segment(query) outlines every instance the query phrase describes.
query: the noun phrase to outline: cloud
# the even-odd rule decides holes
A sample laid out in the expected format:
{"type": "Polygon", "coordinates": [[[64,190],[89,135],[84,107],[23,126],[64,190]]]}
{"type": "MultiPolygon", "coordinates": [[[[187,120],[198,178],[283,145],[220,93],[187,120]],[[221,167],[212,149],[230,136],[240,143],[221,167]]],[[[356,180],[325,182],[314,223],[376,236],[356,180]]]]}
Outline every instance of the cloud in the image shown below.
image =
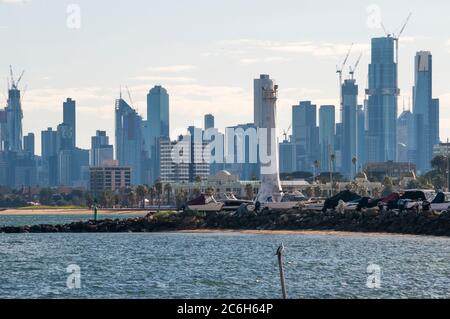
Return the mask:
{"type": "Polygon", "coordinates": [[[166,84],[175,83],[193,83],[197,80],[191,77],[186,77],[166,76],[145,75],[140,75],[142,76],[137,76],[130,78],[133,80],[141,81],[145,82],[162,83],[166,84]]]}
{"type": "Polygon", "coordinates": [[[0,3],[11,4],[25,5],[26,4],[32,1],[30,0],[0,0],[0,3]]]}
{"type": "Polygon", "coordinates": [[[170,73],[182,72],[192,70],[196,68],[194,65],[171,65],[169,66],[164,66],[152,67],[148,68],[148,70],[153,72],[170,73]]]}
{"type": "Polygon", "coordinates": [[[290,59],[282,57],[268,57],[266,58],[259,58],[261,59],[255,58],[243,58],[238,61],[242,64],[251,64],[262,63],[266,63],[283,62],[290,61],[290,59]]]}
{"type": "MultiPolygon", "coordinates": [[[[276,52],[287,54],[306,54],[315,56],[338,57],[345,55],[349,48],[349,43],[316,42],[308,41],[277,41],[250,39],[236,39],[232,40],[223,40],[216,43],[220,46],[230,48],[232,51],[236,46],[247,52],[254,51],[262,52],[261,50],[276,52]]],[[[370,43],[355,43],[353,49],[355,51],[370,51],[370,43]]]]}

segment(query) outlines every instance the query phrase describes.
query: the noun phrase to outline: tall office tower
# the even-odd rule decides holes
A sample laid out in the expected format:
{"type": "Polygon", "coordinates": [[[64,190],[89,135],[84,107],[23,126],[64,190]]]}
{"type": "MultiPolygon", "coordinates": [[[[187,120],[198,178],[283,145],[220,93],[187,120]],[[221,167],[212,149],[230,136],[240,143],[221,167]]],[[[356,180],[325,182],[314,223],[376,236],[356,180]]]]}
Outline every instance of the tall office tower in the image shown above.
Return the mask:
{"type": "Polygon", "coordinates": [[[396,125],[397,117],[397,99],[400,92],[397,86],[397,61],[395,61],[395,41],[393,37],[389,37],[376,38],[372,39],[372,44],[371,63],[369,66],[369,86],[366,92],[368,96],[368,102],[367,106],[368,118],[366,138],[367,152],[367,156],[366,160],[369,162],[379,162],[392,161],[396,159],[397,151],[396,125]]]}
{"type": "Polygon", "coordinates": [[[199,178],[205,181],[210,174],[210,160],[207,156],[207,149],[210,144],[202,139],[203,133],[202,129],[192,126],[188,128],[190,143],[190,159],[188,167],[189,167],[189,181],[192,182],[199,178]]]}
{"type": "Polygon", "coordinates": [[[46,173],[46,180],[43,184],[50,186],[56,186],[58,182],[57,171],[58,167],[57,160],[57,131],[53,131],[51,127],[46,130],[41,132],[41,155],[44,162],[46,173]]]}
{"type": "Polygon", "coordinates": [[[296,161],[296,170],[300,171],[313,172],[314,161],[320,160],[319,129],[317,126],[317,110],[316,105],[312,105],[310,101],[304,101],[299,103],[299,105],[293,106],[292,120],[293,124],[293,130],[292,141],[295,145],[296,161]]]}
{"type": "Polygon", "coordinates": [[[321,159],[321,170],[324,172],[329,172],[331,168],[330,163],[331,154],[334,154],[335,141],[335,137],[336,131],[335,126],[335,106],[331,105],[322,105],[319,110],[319,140],[321,159]]]}
{"type": "Polygon", "coordinates": [[[6,140],[7,140],[5,149],[10,151],[17,152],[22,151],[23,149],[22,141],[23,137],[22,124],[23,115],[21,103],[21,93],[18,87],[18,81],[16,82],[11,78],[11,86],[8,91],[8,97],[6,111],[6,140]]]}
{"type": "Polygon", "coordinates": [[[30,133],[26,136],[24,136],[24,144],[23,142],[24,147],[24,151],[27,152],[32,156],[36,155],[35,154],[35,135],[32,133],[30,133]]]}
{"type": "Polygon", "coordinates": [[[280,164],[280,173],[293,173],[295,170],[295,148],[294,144],[290,141],[288,140],[284,140],[283,142],[279,144],[280,164]]]}
{"type": "Polygon", "coordinates": [[[352,160],[357,157],[358,128],[357,124],[358,94],[358,87],[354,79],[347,79],[342,86],[343,107],[342,112],[343,138],[342,143],[342,173],[346,178],[353,179],[357,172],[357,167],[354,167],[352,160]]]}
{"type": "Polygon", "coordinates": [[[260,75],[260,78],[254,80],[254,123],[258,130],[267,130],[267,135],[258,134],[266,145],[266,152],[262,149],[263,145],[260,140],[259,146],[261,150],[261,155],[268,156],[269,160],[268,162],[261,160],[260,169],[261,186],[257,196],[257,200],[262,203],[271,201],[276,202],[281,201],[282,197],[282,191],[279,173],[279,151],[276,133],[276,104],[278,97],[278,87],[270,77],[269,75],[260,75]]]}
{"type": "Polygon", "coordinates": [[[215,128],[215,117],[211,114],[206,114],[204,118],[204,126],[205,130],[206,130],[210,129],[215,128]]]}
{"type": "Polygon", "coordinates": [[[432,99],[432,56],[430,52],[424,51],[416,53],[415,60],[415,84],[413,88],[413,112],[416,124],[416,129],[418,133],[416,142],[417,154],[416,165],[419,172],[425,172],[431,169],[431,162],[433,155],[433,146],[439,143],[439,100],[432,99]]]}
{"type": "MultiPolygon", "coordinates": [[[[131,182],[134,186],[142,183],[141,176],[142,152],[143,141],[142,134],[142,117],[121,98],[116,100],[115,109],[115,127],[116,149],[116,159],[119,163],[120,166],[131,167],[131,182]]],[[[146,181],[145,182],[150,183],[150,181],[146,181]]]]}
{"type": "Polygon", "coordinates": [[[258,156],[258,152],[257,137],[256,133],[257,129],[256,125],[252,123],[248,123],[246,124],[241,124],[231,127],[227,127],[225,139],[226,156],[227,160],[223,168],[233,174],[239,176],[240,180],[247,181],[255,180],[260,178],[260,173],[261,169],[258,156]],[[234,135],[228,134],[233,131],[234,135]]]}
{"type": "Polygon", "coordinates": [[[0,111],[0,151],[4,151],[6,150],[7,136],[7,113],[5,109],[1,110],[0,111]]]}
{"type": "Polygon", "coordinates": [[[71,99],[72,98],[67,98],[66,102],[63,103],[63,123],[64,123],[70,126],[72,131],[72,140],[73,147],[76,147],[76,101],[71,99]]]}
{"type": "Polygon", "coordinates": [[[95,137],[94,135],[91,139],[90,164],[90,166],[102,166],[105,161],[112,161],[114,158],[113,150],[113,146],[109,144],[109,137],[107,136],[105,131],[97,131],[95,137]]]}
{"type": "Polygon", "coordinates": [[[366,147],[365,142],[366,144],[365,135],[366,120],[365,111],[363,105],[359,105],[358,107],[357,114],[357,166],[360,171],[364,166],[366,162],[366,147]]]}
{"type": "Polygon", "coordinates": [[[415,163],[417,154],[416,145],[416,140],[419,133],[415,131],[414,126],[414,119],[413,114],[408,110],[404,110],[397,120],[397,139],[398,143],[397,154],[397,162],[410,163],[415,163]]]}
{"type": "Polygon", "coordinates": [[[145,144],[146,150],[150,156],[151,160],[152,171],[151,173],[153,181],[159,180],[160,174],[159,170],[160,164],[160,151],[158,145],[159,138],[170,138],[169,105],[169,96],[166,89],[160,86],[156,86],[150,90],[147,96],[147,127],[148,132],[145,133],[145,144]]]}

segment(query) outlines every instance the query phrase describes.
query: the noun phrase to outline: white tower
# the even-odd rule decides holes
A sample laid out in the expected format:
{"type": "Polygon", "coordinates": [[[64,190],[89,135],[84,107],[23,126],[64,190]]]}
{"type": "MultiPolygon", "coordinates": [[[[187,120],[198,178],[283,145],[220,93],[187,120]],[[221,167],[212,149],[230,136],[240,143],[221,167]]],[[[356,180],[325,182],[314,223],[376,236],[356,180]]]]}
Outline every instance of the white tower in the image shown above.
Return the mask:
{"type": "Polygon", "coordinates": [[[275,202],[281,201],[282,196],[282,192],[279,174],[279,165],[278,144],[276,134],[276,105],[278,93],[278,86],[271,80],[269,75],[261,75],[259,79],[254,79],[254,121],[259,133],[259,151],[261,159],[261,187],[257,199],[260,203],[275,202]],[[261,157],[267,157],[268,161],[261,157]]]}

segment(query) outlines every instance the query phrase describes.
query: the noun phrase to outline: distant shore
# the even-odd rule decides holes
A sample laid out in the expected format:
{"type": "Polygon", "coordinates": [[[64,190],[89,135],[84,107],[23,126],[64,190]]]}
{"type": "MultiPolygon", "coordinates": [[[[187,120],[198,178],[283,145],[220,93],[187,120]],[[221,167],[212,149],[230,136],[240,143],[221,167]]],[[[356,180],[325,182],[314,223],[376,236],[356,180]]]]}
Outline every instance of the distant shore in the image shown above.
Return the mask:
{"type": "MultiPolygon", "coordinates": [[[[9,209],[0,211],[0,216],[39,216],[52,215],[59,216],[78,215],[82,216],[93,215],[93,211],[90,209],[68,209],[64,208],[60,209],[37,209],[28,208],[24,209],[9,209]]],[[[109,209],[103,210],[98,210],[98,215],[117,215],[144,216],[148,214],[150,210],[117,210],[109,209]]]]}

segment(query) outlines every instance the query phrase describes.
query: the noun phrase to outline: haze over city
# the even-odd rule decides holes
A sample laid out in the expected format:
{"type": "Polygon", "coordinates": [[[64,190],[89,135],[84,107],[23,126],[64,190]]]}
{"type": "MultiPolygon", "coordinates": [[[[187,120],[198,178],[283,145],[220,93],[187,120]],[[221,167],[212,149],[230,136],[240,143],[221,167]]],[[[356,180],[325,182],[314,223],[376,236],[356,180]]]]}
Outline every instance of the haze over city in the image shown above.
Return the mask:
{"type": "MultiPolygon", "coordinates": [[[[227,126],[253,121],[253,79],[264,73],[270,74],[280,87],[278,105],[278,128],[280,133],[291,124],[291,107],[300,101],[309,100],[318,105],[327,104],[339,105],[339,91],[335,65],[341,64],[351,43],[355,43],[348,65],[353,65],[361,52],[363,56],[355,77],[360,87],[359,102],[364,98],[363,90],[367,85],[367,66],[370,60],[370,38],[386,34],[376,22],[378,10],[382,21],[388,31],[396,34],[410,12],[412,17],[400,41],[399,85],[401,92],[399,99],[399,113],[410,105],[414,73],[414,56],[417,51],[426,50],[433,54],[433,95],[441,100],[441,141],[450,136],[449,113],[447,106],[450,102],[447,74],[450,67],[450,42],[446,31],[449,23],[446,17],[450,4],[444,2],[400,1],[346,1],[342,4],[319,1],[222,1],[130,1],[111,4],[107,1],[77,1],[76,5],[80,8],[80,28],[70,28],[67,21],[71,14],[68,10],[69,1],[20,1],[2,0],[0,4],[0,32],[4,45],[0,52],[2,88],[2,104],[6,104],[6,78],[11,64],[17,73],[26,70],[21,86],[28,86],[22,105],[24,133],[33,132],[37,136],[48,127],[55,127],[61,122],[63,101],[69,96],[77,101],[77,137],[77,145],[89,149],[90,139],[97,129],[106,130],[110,137],[114,137],[114,102],[122,85],[127,100],[126,85],[131,93],[134,107],[145,117],[146,113],[146,94],[156,84],[164,85],[170,95],[171,137],[185,132],[188,125],[202,126],[204,113],[214,113],[217,127],[222,130],[227,126]]],[[[36,139],[36,152],[40,154],[40,139],[36,139]]]]}

